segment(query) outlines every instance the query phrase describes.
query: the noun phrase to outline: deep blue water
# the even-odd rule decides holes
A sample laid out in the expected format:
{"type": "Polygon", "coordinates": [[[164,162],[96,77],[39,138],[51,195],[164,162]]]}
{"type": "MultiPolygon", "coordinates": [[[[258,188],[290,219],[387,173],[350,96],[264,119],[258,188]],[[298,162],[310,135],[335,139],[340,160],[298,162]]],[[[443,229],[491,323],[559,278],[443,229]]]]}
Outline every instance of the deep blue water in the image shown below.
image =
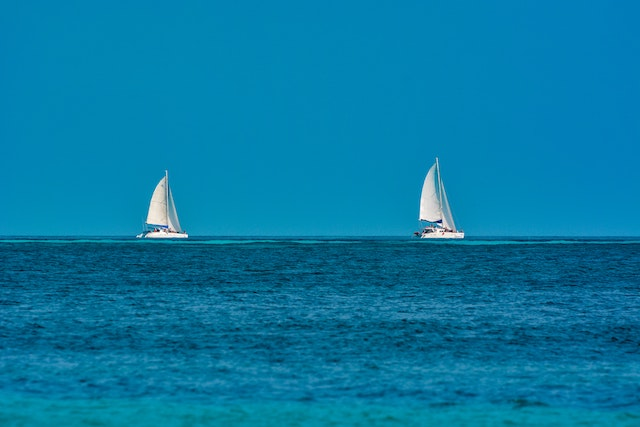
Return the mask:
{"type": "Polygon", "coordinates": [[[1,239],[0,243],[0,425],[604,425],[640,426],[640,239],[500,239],[430,242],[407,239],[191,239],[185,242],[97,239],[1,239]]]}

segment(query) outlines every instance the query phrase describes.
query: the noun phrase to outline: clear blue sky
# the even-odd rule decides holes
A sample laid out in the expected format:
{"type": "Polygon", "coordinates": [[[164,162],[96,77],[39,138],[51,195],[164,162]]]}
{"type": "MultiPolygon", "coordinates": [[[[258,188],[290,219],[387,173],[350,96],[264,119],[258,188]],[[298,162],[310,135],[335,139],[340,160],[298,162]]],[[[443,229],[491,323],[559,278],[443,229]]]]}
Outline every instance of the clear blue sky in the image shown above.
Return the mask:
{"type": "Polygon", "coordinates": [[[161,2],[11,1],[0,5],[0,190],[0,235],[133,235],[140,230],[154,186],[168,168],[181,223],[191,235],[409,235],[418,228],[418,200],[425,173],[438,155],[454,215],[468,235],[640,235],[640,3],[632,1],[419,1],[400,2],[342,1],[303,2],[213,1],[161,2]]]}

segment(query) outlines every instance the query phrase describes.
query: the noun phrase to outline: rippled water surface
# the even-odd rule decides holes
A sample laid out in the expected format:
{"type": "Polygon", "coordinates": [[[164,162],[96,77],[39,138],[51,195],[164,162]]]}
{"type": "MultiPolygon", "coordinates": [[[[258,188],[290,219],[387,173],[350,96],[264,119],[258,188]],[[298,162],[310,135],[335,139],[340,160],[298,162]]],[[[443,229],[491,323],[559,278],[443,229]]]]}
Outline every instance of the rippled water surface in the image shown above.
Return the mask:
{"type": "Polygon", "coordinates": [[[430,242],[402,239],[351,239],[191,240],[187,242],[152,242],[124,239],[0,240],[0,425],[38,425],[53,421],[60,425],[484,425],[516,424],[521,425],[640,425],[640,243],[636,240],[466,240],[462,242],[430,242]]]}

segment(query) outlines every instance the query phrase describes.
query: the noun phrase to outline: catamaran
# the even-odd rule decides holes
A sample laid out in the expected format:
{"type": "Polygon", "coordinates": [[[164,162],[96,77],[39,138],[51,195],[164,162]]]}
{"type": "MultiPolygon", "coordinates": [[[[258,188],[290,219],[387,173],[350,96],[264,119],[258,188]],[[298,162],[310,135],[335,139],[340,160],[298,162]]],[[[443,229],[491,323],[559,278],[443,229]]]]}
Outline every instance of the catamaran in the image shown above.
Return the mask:
{"type": "Polygon", "coordinates": [[[168,171],[165,171],[165,175],[158,183],[153,193],[150,203],[148,213],[144,227],[144,231],[136,236],[138,238],[187,238],[188,234],[181,228],[171,190],[169,184],[168,175],[168,171]]]}
{"type": "Polygon", "coordinates": [[[464,232],[456,228],[441,176],[438,158],[436,157],[435,162],[428,172],[423,185],[420,202],[419,220],[421,223],[421,231],[413,233],[418,237],[428,239],[464,239],[464,232]]]}

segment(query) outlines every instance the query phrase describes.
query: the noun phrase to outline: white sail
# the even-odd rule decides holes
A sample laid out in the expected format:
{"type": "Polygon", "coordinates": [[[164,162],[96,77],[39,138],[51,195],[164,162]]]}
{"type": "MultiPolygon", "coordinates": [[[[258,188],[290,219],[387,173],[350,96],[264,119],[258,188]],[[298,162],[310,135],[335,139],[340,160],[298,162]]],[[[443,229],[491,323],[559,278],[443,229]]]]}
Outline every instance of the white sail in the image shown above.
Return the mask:
{"type": "Polygon", "coordinates": [[[165,175],[157,185],[153,193],[149,207],[146,223],[150,225],[156,225],[165,227],[169,226],[167,215],[167,178],[165,175]]]}
{"type": "Polygon", "coordinates": [[[448,200],[443,182],[440,180],[441,185],[440,186],[441,193],[442,197],[442,224],[444,228],[457,232],[453,217],[448,200]]]}
{"type": "Polygon", "coordinates": [[[423,185],[420,203],[419,221],[439,222],[442,219],[441,214],[440,204],[436,188],[437,183],[436,176],[436,169],[437,165],[435,163],[429,170],[427,174],[423,185]]]}
{"type": "Polygon", "coordinates": [[[169,186],[168,193],[167,218],[169,220],[167,221],[169,229],[178,232],[182,232],[178,218],[176,209],[172,194],[170,187],[169,186]]]}

